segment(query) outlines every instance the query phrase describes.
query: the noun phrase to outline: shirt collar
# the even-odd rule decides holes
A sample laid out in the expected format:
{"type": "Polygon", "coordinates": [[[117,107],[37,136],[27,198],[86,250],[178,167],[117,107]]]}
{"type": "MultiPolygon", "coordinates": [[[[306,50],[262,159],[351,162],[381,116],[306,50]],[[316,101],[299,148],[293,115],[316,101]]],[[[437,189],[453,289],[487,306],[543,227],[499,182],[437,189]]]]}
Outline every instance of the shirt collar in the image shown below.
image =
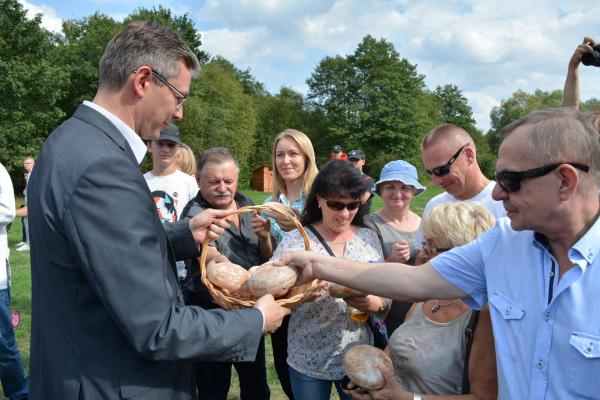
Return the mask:
{"type": "Polygon", "coordinates": [[[83,104],[97,111],[107,118],[117,129],[128,143],[134,154],[139,165],[146,155],[147,150],[146,146],[140,136],[132,129],[120,119],[112,113],[99,105],[89,101],[84,101],[83,104]]]}
{"type": "MultiPolygon", "coordinates": [[[[597,256],[600,252],[600,218],[597,218],[593,225],[588,230],[569,250],[568,256],[572,261],[576,261],[576,259],[584,259],[588,264],[592,264],[597,256]]],[[[547,238],[542,234],[535,232],[534,235],[534,245],[543,249],[549,251],[549,244],[547,238]]]]}

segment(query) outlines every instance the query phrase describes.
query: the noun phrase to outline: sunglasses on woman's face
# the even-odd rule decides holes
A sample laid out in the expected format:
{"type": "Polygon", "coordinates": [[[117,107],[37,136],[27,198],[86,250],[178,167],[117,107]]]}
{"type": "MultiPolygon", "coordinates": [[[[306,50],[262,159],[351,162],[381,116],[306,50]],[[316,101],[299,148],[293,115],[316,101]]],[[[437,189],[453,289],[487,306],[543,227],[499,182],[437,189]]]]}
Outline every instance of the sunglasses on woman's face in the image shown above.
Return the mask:
{"type": "Polygon", "coordinates": [[[449,174],[452,165],[458,158],[462,150],[470,145],[468,143],[464,145],[450,158],[446,164],[430,169],[432,170],[425,169],[426,173],[431,176],[434,175],[439,177],[443,177],[449,174]]]}
{"type": "Polygon", "coordinates": [[[548,174],[563,164],[567,164],[572,166],[585,172],[589,172],[589,166],[576,163],[557,163],[524,171],[511,171],[505,170],[496,172],[495,177],[497,183],[505,192],[510,193],[517,192],[521,187],[521,181],[527,179],[537,178],[548,174]]]}
{"type": "Polygon", "coordinates": [[[335,211],[341,211],[345,208],[346,208],[350,211],[356,210],[360,205],[360,201],[356,201],[350,202],[347,203],[338,201],[330,200],[326,200],[326,203],[327,207],[335,211]]]}

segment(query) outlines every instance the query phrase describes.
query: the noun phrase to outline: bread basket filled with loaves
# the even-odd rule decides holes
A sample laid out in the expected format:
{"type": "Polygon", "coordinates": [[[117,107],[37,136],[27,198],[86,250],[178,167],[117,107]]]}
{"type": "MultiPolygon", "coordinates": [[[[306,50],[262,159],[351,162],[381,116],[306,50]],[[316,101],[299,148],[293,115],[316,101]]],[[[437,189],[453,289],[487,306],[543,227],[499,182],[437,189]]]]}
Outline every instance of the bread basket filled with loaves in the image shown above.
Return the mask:
{"type": "MultiPolygon", "coordinates": [[[[263,295],[269,293],[273,294],[278,304],[293,309],[311,297],[320,290],[316,280],[306,284],[297,284],[299,274],[295,266],[274,266],[269,262],[259,266],[255,266],[247,270],[235,264],[216,264],[207,269],[206,262],[206,255],[209,241],[205,240],[202,245],[202,253],[198,258],[202,282],[215,300],[224,309],[229,310],[233,309],[253,307],[257,299],[263,295]]],[[[310,251],[310,242],[307,234],[294,212],[287,207],[279,203],[272,202],[259,205],[242,207],[230,213],[229,216],[249,212],[255,212],[274,217],[281,217],[291,222],[303,237],[305,249],[310,251]]]]}

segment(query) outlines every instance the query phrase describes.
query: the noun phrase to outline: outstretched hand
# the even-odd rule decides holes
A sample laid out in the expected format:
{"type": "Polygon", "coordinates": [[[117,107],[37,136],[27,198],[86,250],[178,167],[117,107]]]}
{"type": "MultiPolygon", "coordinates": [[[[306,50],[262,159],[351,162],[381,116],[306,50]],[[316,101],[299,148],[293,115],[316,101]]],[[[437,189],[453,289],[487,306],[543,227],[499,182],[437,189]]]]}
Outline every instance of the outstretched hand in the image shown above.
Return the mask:
{"type": "Polygon", "coordinates": [[[197,244],[201,244],[207,237],[211,241],[216,240],[230,224],[226,217],[229,211],[225,210],[206,209],[189,220],[189,228],[197,244]]]}
{"type": "Polygon", "coordinates": [[[286,265],[293,265],[297,267],[300,273],[299,282],[300,284],[308,283],[317,278],[313,271],[314,264],[318,256],[316,254],[304,251],[298,251],[296,252],[288,253],[278,260],[276,260],[274,264],[279,266],[286,265]]]}

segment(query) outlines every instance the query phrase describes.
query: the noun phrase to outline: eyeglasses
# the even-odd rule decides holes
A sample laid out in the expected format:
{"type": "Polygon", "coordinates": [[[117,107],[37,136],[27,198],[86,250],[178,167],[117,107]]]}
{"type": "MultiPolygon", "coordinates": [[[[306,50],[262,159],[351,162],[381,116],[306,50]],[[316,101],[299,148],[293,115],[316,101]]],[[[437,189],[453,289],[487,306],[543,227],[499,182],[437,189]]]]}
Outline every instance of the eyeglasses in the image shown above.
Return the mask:
{"type": "Polygon", "coordinates": [[[521,186],[521,180],[530,179],[546,175],[554,170],[563,164],[567,164],[572,166],[585,172],[589,172],[589,166],[577,163],[557,163],[549,165],[531,169],[524,171],[499,171],[495,173],[495,177],[496,181],[503,191],[510,193],[520,190],[521,186]]]}
{"type": "Polygon", "coordinates": [[[345,208],[347,208],[349,212],[355,210],[359,207],[361,203],[360,201],[355,201],[347,203],[341,202],[340,201],[326,200],[326,203],[327,207],[335,211],[341,211],[345,208]]]}
{"type": "Polygon", "coordinates": [[[444,248],[432,247],[425,241],[424,241],[420,244],[422,244],[422,248],[430,257],[434,257],[440,253],[445,252],[451,250],[451,248],[444,248]]]}
{"type": "Polygon", "coordinates": [[[460,148],[448,161],[445,165],[438,166],[429,170],[425,168],[426,173],[431,176],[434,175],[439,177],[443,177],[449,174],[451,166],[458,158],[463,149],[470,145],[467,143],[460,148]]]}
{"type": "Polygon", "coordinates": [[[170,83],[168,81],[163,75],[154,70],[152,70],[153,75],[170,89],[176,99],[176,105],[177,109],[180,109],[187,98],[188,96],[183,94],[182,92],[170,83]]]}

